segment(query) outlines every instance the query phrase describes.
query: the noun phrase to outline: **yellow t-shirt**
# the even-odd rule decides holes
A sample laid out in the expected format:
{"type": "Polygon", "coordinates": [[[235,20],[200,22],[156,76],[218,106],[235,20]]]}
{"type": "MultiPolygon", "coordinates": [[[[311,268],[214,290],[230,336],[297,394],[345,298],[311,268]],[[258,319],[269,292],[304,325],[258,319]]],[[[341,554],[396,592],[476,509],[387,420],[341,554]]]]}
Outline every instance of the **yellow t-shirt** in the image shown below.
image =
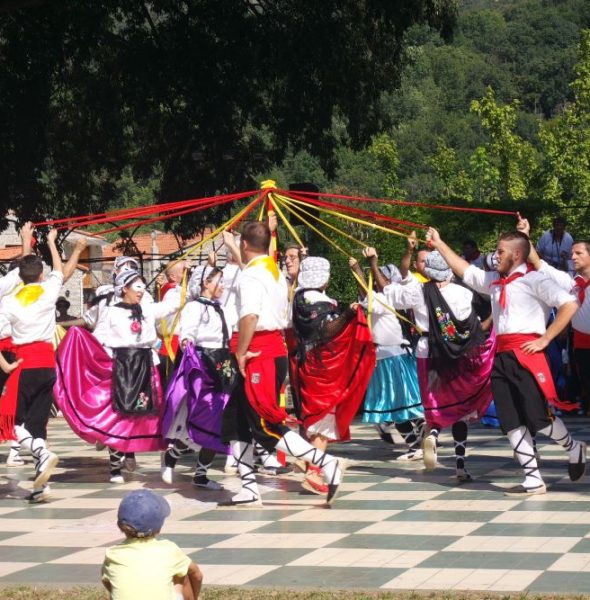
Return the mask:
{"type": "Polygon", "coordinates": [[[171,600],[175,598],[173,580],[174,576],[183,577],[187,574],[191,559],[183,553],[175,543],[168,540],[153,538],[145,539],[127,539],[121,543],[106,550],[102,571],[102,580],[111,583],[111,600],[136,600],[140,598],[147,600],[171,600]]]}

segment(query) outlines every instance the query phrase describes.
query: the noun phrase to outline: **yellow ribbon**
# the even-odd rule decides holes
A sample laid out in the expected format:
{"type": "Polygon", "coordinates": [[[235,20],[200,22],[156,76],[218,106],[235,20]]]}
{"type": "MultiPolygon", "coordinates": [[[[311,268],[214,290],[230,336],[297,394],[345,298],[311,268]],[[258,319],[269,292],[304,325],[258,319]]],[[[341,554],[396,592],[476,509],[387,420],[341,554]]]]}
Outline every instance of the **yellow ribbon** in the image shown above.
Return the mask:
{"type": "Polygon", "coordinates": [[[268,256],[263,256],[256,258],[249,263],[246,268],[249,268],[257,266],[262,266],[271,273],[276,281],[278,281],[280,273],[276,261],[272,257],[268,256]]]}
{"type": "Polygon", "coordinates": [[[181,299],[179,309],[176,311],[170,332],[168,329],[166,319],[161,319],[162,338],[167,354],[171,361],[174,362],[176,358],[176,354],[172,346],[172,339],[179,322],[181,312],[186,302],[188,282],[187,272],[183,272],[183,278],[181,286],[181,299]]]}
{"type": "Polygon", "coordinates": [[[44,292],[43,286],[39,284],[29,284],[20,289],[15,295],[16,298],[23,307],[26,307],[36,302],[44,292]]]}

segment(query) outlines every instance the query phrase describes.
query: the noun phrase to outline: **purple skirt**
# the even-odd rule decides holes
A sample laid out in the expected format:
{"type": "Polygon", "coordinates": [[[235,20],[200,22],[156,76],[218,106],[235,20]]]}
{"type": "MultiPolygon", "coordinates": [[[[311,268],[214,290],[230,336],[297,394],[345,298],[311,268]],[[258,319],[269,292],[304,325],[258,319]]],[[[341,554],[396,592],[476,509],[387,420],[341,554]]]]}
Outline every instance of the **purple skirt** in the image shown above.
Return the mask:
{"type": "Polygon", "coordinates": [[[457,361],[456,369],[440,374],[429,371],[429,358],[417,358],[418,378],[426,422],[432,427],[445,428],[462,419],[479,419],[485,415],[492,398],[491,375],[496,347],[496,333],[492,330],[488,339],[480,346],[468,352],[457,361]]]}
{"type": "Polygon", "coordinates": [[[156,390],[155,407],[157,414],[135,415],[127,415],[116,412],[112,405],[112,382],[113,360],[94,336],[83,328],[71,327],[56,352],[57,366],[57,378],[54,390],[57,404],[72,430],[81,438],[89,443],[99,442],[122,452],[146,452],[162,450],[166,447],[161,431],[161,418],[163,410],[162,393],[159,376],[157,369],[153,369],[153,380],[152,387],[156,390]]]}
{"type": "Polygon", "coordinates": [[[231,394],[217,390],[216,380],[210,373],[200,351],[189,343],[183,352],[181,363],[172,375],[166,391],[166,406],[162,424],[163,435],[170,441],[177,439],[191,447],[201,447],[225,454],[229,453],[229,446],[221,442],[221,428],[223,412],[231,394]]]}

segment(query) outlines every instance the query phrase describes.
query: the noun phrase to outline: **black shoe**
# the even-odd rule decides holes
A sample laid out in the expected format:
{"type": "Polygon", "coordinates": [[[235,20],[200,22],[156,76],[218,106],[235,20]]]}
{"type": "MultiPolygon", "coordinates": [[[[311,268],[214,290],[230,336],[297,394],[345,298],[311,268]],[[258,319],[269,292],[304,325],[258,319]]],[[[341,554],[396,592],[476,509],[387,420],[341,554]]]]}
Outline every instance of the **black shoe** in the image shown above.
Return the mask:
{"type": "Polygon", "coordinates": [[[527,488],[521,484],[508,489],[504,492],[506,496],[507,495],[524,496],[546,494],[546,488],[545,484],[531,488],[527,488]]]}
{"type": "Polygon", "coordinates": [[[382,441],[386,443],[391,445],[395,445],[395,442],[392,436],[388,431],[384,431],[381,427],[381,424],[378,424],[376,428],[377,431],[382,441]]]}
{"type": "Polygon", "coordinates": [[[577,462],[568,464],[568,473],[571,481],[576,481],[580,479],[584,474],[586,469],[586,442],[579,442],[580,448],[577,462]]]}

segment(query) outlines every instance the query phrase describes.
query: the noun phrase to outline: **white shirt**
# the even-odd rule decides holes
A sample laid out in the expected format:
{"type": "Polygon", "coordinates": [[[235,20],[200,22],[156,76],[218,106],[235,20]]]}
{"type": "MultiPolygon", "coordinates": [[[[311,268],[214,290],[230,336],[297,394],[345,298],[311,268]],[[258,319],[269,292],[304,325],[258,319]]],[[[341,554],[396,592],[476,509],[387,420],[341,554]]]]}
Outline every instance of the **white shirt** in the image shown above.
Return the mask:
{"type": "Polygon", "coordinates": [[[167,294],[162,302],[152,302],[145,305],[141,304],[143,319],[141,323],[141,332],[137,334],[131,330],[131,310],[113,305],[104,308],[104,316],[101,320],[101,329],[108,332],[106,339],[98,339],[107,348],[155,348],[158,344],[158,336],[156,328],[156,322],[179,310],[180,304],[180,296],[167,294]]]}
{"type": "Polygon", "coordinates": [[[232,263],[228,263],[223,269],[223,279],[224,291],[220,299],[220,303],[223,307],[224,313],[228,327],[230,336],[233,330],[237,331],[237,325],[239,320],[237,304],[237,295],[239,278],[241,274],[241,270],[238,264],[232,263]]]}
{"type": "MultiPolygon", "coordinates": [[[[377,346],[377,360],[406,353],[404,346],[410,345],[408,341],[404,339],[400,322],[396,315],[387,309],[381,302],[390,305],[384,293],[374,293],[373,297],[371,315],[371,328],[373,341],[377,346]]],[[[366,297],[362,304],[364,308],[368,308],[368,300],[366,297]]]]}
{"type": "Polygon", "coordinates": [[[565,252],[569,258],[571,254],[571,250],[573,245],[573,238],[568,232],[564,232],[563,236],[561,241],[555,241],[552,229],[543,233],[537,244],[537,250],[541,257],[553,266],[561,266],[563,262],[561,255],[562,252],[565,252]]]}
{"type": "Polygon", "coordinates": [[[493,321],[497,335],[518,333],[544,335],[551,308],[555,307],[559,308],[568,302],[575,302],[576,298],[557,285],[545,272],[527,272],[527,264],[522,264],[512,271],[526,273],[506,286],[506,309],[502,310],[499,302],[502,286],[491,284],[500,278],[498,272],[487,272],[470,265],[465,272],[463,280],[465,284],[477,291],[491,297],[493,321]]]}
{"type": "MultiPolygon", "coordinates": [[[[408,277],[400,284],[391,284],[384,288],[384,295],[393,307],[401,309],[410,309],[414,310],[415,324],[425,333],[429,331],[429,316],[423,293],[423,284],[418,283],[416,279],[408,277]]],[[[469,317],[472,310],[473,293],[464,287],[453,283],[450,283],[440,289],[441,294],[458,320],[463,320],[469,317]]],[[[416,349],[416,357],[421,358],[427,358],[429,353],[428,344],[428,339],[425,335],[419,339],[416,349]]]]}
{"type": "MultiPolygon", "coordinates": [[[[567,273],[551,266],[543,260],[539,271],[546,274],[564,290],[572,294],[577,298],[578,296],[578,288],[574,278],[567,273]]],[[[584,301],[580,306],[578,310],[574,315],[572,321],[572,325],[574,329],[582,333],[590,335],[590,287],[586,289],[584,301]]]]}
{"type": "MultiPolygon", "coordinates": [[[[19,284],[22,283],[19,274],[19,269],[16,268],[9,271],[6,276],[0,278],[0,300],[15,291],[19,284]]],[[[8,321],[5,321],[0,329],[0,339],[4,339],[10,337],[12,333],[12,327],[8,321]]]]}
{"type": "MultiPolygon", "coordinates": [[[[181,314],[179,336],[182,341],[188,340],[196,346],[200,346],[206,348],[223,348],[223,333],[222,322],[219,316],[213,307],[202,303],[196,300],[192,300],[185,305],[181,314]]],[[[228,335],[231,336],[232,329],[228,323],[228,335]]]]}
{"type": "MultiPolygon", "coordinates": [[[[164,335],[164,328],[161,323],[165,322],[166,328],[166,333],[170,336],[178,334],[179,326],[179,320],[180,320],[175,312],[167,317],[158,321],[157,326],[158,333],[162,336],[164,335]]],[[[175,287],[168,289],[164,297],[165,301],[173,302],[179,306],[181,305],[182,293],[182,285],[176,285],[175,287]]],[[[143,309],[145,293],[141,303],[143,309]]]]}
{"type": "Polygon", "coordinates": [[[27,285],[22,288],[15,294],[7,296],[3,299],[0,305],[0,331],[9,325],[12,329],[12,337],[15,345],[20,345],[42,341],[52,343],[56,326],[56,312],[55,307],[63,282],[63,274],[58,271],[51,271],[44,281],[27,285]],[[18,296],[21,290],[25,290],[31,286],[41,286],[42,293],[37,300],[25,306],[19,301],[18,296]]]}
{"type": "Polygon", "coordinates": [[[278,278],[258,259],[269,259],[266,254],[253,259],[246,265],[239,278],[238,284],[237,303],[239,320],[248,315],[254,314],[258,316],[256,331],[272,331],[285,329],[288,322],[288,290],[285,278],[277,269],[278,278]]]}

